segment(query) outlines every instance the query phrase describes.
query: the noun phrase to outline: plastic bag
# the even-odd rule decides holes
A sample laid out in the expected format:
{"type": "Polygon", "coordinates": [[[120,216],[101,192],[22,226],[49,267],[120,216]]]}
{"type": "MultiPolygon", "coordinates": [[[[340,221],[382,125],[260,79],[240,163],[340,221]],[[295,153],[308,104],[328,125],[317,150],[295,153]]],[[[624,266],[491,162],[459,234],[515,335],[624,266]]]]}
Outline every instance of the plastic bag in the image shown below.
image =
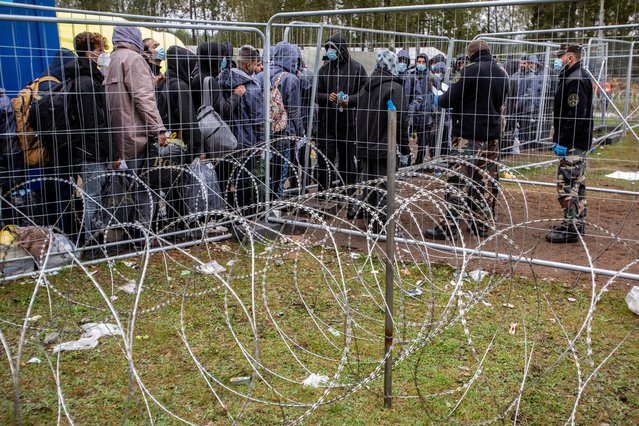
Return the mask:
{"type": "Polygon", "coordinates": [[[77,256],[75,245],[65,236],[61,234],[52,233],[46,228],[32,226],[17,229],[16,231],[19,237],[20,244],[36,261],[41,268],[51,269],[63,266],[70,265],[73,261],[74,255],[77,256]],[[50,251],[48,259],[46,253],[50,251]],[[46,264],[43,264],[46,258],[46,264]]]}
{"type": "Polygon", "coordinates": [[[75,341],[65,342],[55,346],[52,352],[56,353],[60,351],[80,350],[96,348],[99,338],[104,336],[119,335],[123,333],[117,325],[101,323],[86,323],[81,326],[85,331],[81,336],[79,340],[75,341]]]}
{"type": "Polygon", "coordinates": [[[224,209],[224,205],[215,169],[212,163],[195,159],[189,167],[192,173],[185,173],[185,192],[184,197],[189,213],[200,213],[224,209]]]}
{"type": "Polygon", "coordinates": [[[638,315],[639,315],[639,287],[635,286],[633,286],[633,287],[627,295],[625,299],[629,309],[634,313],[638,315]]]}

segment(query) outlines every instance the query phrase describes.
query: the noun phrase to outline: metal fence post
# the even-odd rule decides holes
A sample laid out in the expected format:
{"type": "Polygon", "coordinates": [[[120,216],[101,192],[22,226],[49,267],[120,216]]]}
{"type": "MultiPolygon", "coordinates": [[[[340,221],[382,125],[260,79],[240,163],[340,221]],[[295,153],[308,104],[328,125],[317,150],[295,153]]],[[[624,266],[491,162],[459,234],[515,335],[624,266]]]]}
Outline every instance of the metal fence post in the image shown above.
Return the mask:
{"type": "Polygon", "coordinates": [[[384,377],[384,406],[391,409],[392,403],[392,349],[393,339],[394,267],[395,223],[394,214],[395,192],[395,176],[397,156],[396,151],[397,110],[390,100],[387,113],[388,127],[387,175],[386,226],[386,266],[385,289],[385,347],[384,352],[385,356],[384,377]]]}
{"type": "MultiPolygon", "coordinates": [[[[624,105],[624,116],[627,120],[629,112],[629,106],[630,90],[632,71],[632,67],[634,48],[636,41],[632,41],[630,45],[628,64],[627,72],[626,85],[624,105]]],[[[624,131],[624,137],[628,136],[626,135],[629,128],[629,124],[627,122],[624,131]]]]}
{"type": "Polygon", "coordinates": [[[313,80],[311,92],[311,96],[309,108],[309,116],[306,136],[307,138],[304,150],[304,162],[302,176],[301,195],[305,194],[308,181],[308,174],[310,155],[310,140],[312,136],[313,125],[317,92],[318,73],[320,68],[323,31],[324,26],[320,25],[318,29],[317,36],[316,50],[315,59],[313,80]]]}
{"type": "MultiPolygon", "coordinates": [[[[439,127],[437,130],[435,152],[435,158],[439,158],[441,153],[441,147],[443,143],[444,138],[443,134],[446,120],[446,109],[442,108],[442,111],[440,111],[439,120],[439,127]]],[[[453,47],[455,42],[453,39],[450,39],[447,53],[446,68],[444,75],[443,83],[450,85],[450,76],[451,72],[450,69],[452,62],[453,47]]],[[[446,140],[448,143],[448,135],[446,135],[446,140]]]]}
{"type": "Polygon", "coordinates": [[[544,67],[543,71],[542,90],[541,100],[540,100],[537,126],[536,131],[536,140],[539,145],[541,141],[541,134],[543,126],[543,121],[546,102],[549,102],[550,100],[546,98],[546,94],[550,92],[546,90],[547,85],[549,84],[548,80],[549,72],[548,68],[550,63],[551,48],[549,45],[546,49],[544,67]]]}

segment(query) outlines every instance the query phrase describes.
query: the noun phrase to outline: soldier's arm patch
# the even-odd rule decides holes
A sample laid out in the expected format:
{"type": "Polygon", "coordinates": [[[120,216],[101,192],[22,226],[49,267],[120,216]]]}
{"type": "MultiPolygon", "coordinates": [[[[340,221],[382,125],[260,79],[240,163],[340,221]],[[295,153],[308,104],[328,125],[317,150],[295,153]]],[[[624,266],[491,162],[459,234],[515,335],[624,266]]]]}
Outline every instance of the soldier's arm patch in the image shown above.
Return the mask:
{"type": "Polygon", "coordinates": [[[456,72],[451,82],[452,84],[456,84],[460,79],[461,78],[461,74],[460,72],[456,72]]]}
{"type": "Polygon", "coordinates": [[[579,102],[579,99],[578,94],[574,93],[568,97],[568,98],[567,102],[570,107],[573,108],[577,106],[579,102]]]}

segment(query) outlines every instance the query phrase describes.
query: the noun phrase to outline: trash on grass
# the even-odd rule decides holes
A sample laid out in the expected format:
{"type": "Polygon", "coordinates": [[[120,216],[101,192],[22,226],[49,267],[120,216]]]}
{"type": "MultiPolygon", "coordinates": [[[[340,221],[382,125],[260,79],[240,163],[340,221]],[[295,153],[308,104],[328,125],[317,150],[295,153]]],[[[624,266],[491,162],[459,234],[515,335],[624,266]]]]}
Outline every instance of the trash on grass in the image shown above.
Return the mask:
{"type": "Polygon", "coordinates": [[[408,296],[415,297],[421,296],[423,293],[422,289],[418,287],[415,288],[410,290],[405,291],[405,292],[408,296]]]}
{"type": "Polygon", "coordinates": [[[139,269],[139,267],[137,263],[132,261],[125,261],[124,264],[127,267],[135,270],[139,269]]]}
{"type": "Polygon", "coordinates": [[[198,265],[194,268],[199,272],[206,275],[212,275],[221,273],[227,270],[216,261],[212,261],[202,265],[198,265]]]}
{"type": "Polygon", "coordinates": [[[29,319],[30,322],[35,322],[42,318],[42,316],[40,315],[36,315],[30,318],[29,319]]]}
{"type": "Polygon", "coordinates": [[[514,335],[516,334],[516,328],[518,324],[517,322],[512,322],[510,325],[509,334],[514,335]]]}
{"type": "Polygon", "coordinates": [[[92,349],[96,347],[100,338],[104,336],[118,335],[123,333],[117,325],[102,323],[86,323],[81,326],[85,331],[80,337],[80,339],[76,341],[65,342],[55,346],[53,352],[77,350],[92,349]]]}
{"type": "Polygon", "coordinates": [[[60,333],[57,332],[47,333],[44,339],[44,344],[48,344],[53,342],[59,338],[60,333]]]}
{"type": "Polygon", "coordinates": [[[327,376],[326,376],[313,373],[301,383],[304,384],[302,385],[309,387],[317,388],[323,385],[328,383],[329,380],[327,376]]]}
{"type": "Polygon", "coordinates": [[[513,304],[509,303],[505,303],[501,305],[504,307],[509,308],[511,309],[515,307],[513,304]]]}
{"type": "Polygon", "coordinates": [[[330,333],[337,337],[338,337],[342,334],[339,331],[331,327],[329,327],[328,330],[330,333]]]}
{"type": "Polygon", "coordinates": [[[281,266],[285,263],[284,262],[282,259],[276,259],[274,262],[275,265],[277,266],[281,266]]]}
{"type": "Polygon", "coordinates": [[[472,280],[476,282],[477,283],[481,282],[485,277],[489,275],[489,272],[481,270],[482,269],[479,269],[472,271],[468,274],[472,280]]]}
{"type": "Polygon", "coordinates": [[[577,299],[572,297],[568,297],[567,300],[570,302],[576,302],[577,300],[577,299]]]}
{"type": "Polygon", "coordinates": [[[187,276],[191,274],[191,271],[189,270],[182,270],[180,274],[182,276],[187,276]]]}
{"type": "Polygon", "coordinates": [[[42,362],[39,358],[35,357],[33,357],[26,362],[28,363],[34,363],[38,364],[42,362]]]}
{"type": "Polygon", "coordinates": [[[118,289],[128,294],[134,294],[136,290],[136,284],[137,284],[135,280],[128,280],[126,285],[120,286],[119,285],[118,289]]]}
{"type": "Polygon", "coordinates": [[[236,259],[232,259],[230,260],[226,263],[226,267],[227,266],[231,267],[234,266],[237,260],[236,259]]]}
{"type": "Polygon", "coordinates": [[[630,172],[614,171],[616,172],[606,175],[606,177],[616,179],[618,179],[630,181],[639,181],[639,172],[630,172]]]}
{"type": "Polygon", "coordinates": [[[234,385],[247,384],[249,384],[251,380],[251,377],[249,376],[241,376],[237,377],[234,377],[230,379],[230,383],[234,385]]]}
{"type": "Polygon", "coordinates": [[[627,304],[629,309],[634,313],[638,315],[639,315],[639,287],[637,286],[633,286],[629,293],[626,296],[625,300],[627,304]]]}
{"type": "Polygon", "coordinates": [[[482,304],[483,304],[488,307],[492,307],[493,305],[489,302],[483,299],[481,300],[482,304]]]}

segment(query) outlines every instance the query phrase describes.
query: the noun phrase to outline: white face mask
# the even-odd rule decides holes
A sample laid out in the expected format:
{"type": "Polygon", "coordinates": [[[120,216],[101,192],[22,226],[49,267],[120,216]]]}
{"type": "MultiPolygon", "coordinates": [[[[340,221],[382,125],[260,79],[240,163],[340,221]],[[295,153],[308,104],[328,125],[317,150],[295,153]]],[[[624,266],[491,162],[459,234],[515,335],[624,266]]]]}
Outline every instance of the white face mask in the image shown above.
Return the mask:
{"type": "Polygon", "coordinates": [[[101,68],[108,67],[110,63],[110,54],[105,52],[99,55],[96,62],[97,66],[101,68]]]}

